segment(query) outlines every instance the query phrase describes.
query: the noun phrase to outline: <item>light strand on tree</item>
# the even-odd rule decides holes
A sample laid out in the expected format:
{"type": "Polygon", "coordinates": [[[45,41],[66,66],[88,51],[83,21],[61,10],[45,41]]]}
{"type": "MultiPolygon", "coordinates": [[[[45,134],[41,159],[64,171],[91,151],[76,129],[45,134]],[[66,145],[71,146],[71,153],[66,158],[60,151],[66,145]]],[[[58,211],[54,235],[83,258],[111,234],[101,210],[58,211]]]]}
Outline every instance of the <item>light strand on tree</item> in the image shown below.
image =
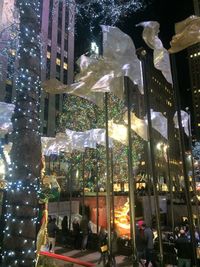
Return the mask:
{"type": "Polygon", "coordinates": [[[17,78],[15,80],[16,89],[15,108],[15,112],[13,118],[13,131],[12,135],[13,141],[13,146],[15,150],[15,157],[11,158],[12,161],[9,167],[8,183],[6,189],[8,197],[5,203],[5,209],[4,218],[6,226],[4,230],[4,242],[8,242],[16,236],[16,240],[20,243],[20,247],[24,247],[19,251],[17,248],[13,249],[10,245],[8,250],[4,248],[2,258],[5,266],[35,266],[36,252],[36,241],[27,232],[27,228],[35,229],[38,219],[37,197],[40,193],[40,189],[39,178],[36,174],[40,168],[39,163],[33,167],[25,157],[21,163],[21,155],[23,147],[18,146],[19,138],[23,138],[29,136],[33,136],[35,140],[39,140],[40,134],[39,129],[40,125],[39,116],[40,90],[41,84],[39,75],[41,63],[40,52],[40,42],[39,29],[34,29],[39,25],[40,19],[40,1],[32,0],[17,0],[18,12],[20,24],[19,26],[18,43],[16,54],[16,58],[20,66],[16,73],[17,78]],[[23,179],[16,174],[22,170],[23,179]],[[37,26],[31,22],[35,18],[38,22],[37,26]],[[30,14],[30,23],[26,23],[29,19],[28,14],[30,14]],[[22,198],[25,194],[26,198],[22,198]]]}

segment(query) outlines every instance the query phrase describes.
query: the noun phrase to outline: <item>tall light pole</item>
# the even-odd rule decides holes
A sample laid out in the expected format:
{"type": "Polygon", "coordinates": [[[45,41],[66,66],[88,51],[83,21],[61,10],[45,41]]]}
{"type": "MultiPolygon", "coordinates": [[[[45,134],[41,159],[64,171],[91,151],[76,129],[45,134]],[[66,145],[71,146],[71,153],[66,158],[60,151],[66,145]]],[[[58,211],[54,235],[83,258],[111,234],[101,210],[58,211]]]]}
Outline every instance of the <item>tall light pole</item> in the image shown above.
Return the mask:
{"type": "Polygon", "coordinates": [[[167,142],[167,144],[161,142],[157,144],[157,149],[162,151],[162,155],[163,157],[165,152],[166,154],[167,171],[167,172],[169,188],[170,198],[170,213],[171,219],[172,231],[174,235],[175,224],[174,219],[174,215],[173,198],[173,186],[171,177],[170,166],[169,150],[169,146],[167,142]]]}
{"type": "Polygon", "coordinates": [[[138,56],[142,63],[143,76],[144,84],[144,94],[145,106],[147,115],[148,127],[148,158],[150,170],[150,174],[153,180],[153,190],[155,202],[155,211],[157,227],[158,237],[159,246],[160,258],[160,267],[164,267],[163,254],[162,236],[161,231],[160,212],[157,185],[158,182],[155,167],[155,155],[152,130],[151,114],[149,98],[149,89],[148,85],[149,79],[149,71],[148,67],[149,65],[146,50],[142,49],[138,51],[138,56]]]}

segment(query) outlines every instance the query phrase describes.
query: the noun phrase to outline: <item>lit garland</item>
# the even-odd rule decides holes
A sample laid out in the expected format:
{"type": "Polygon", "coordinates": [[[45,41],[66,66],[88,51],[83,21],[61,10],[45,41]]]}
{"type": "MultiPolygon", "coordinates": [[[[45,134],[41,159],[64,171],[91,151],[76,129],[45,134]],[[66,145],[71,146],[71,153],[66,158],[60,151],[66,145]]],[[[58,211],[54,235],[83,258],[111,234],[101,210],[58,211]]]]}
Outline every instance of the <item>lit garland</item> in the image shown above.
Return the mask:
{"type": "Polygon", "coordinates": [[[140,10],[144,10],[153,0],[77,0],[57,0],[54,5],[52,12],[53,13],[55,8],[57,8],[58,3],[65,1],[67,5],[76,5],[76,17],[82,21],[85,26],[88,22],[89,28],[91,33],[93,33],[95,29],[101,25],[108,25],[112,26],[119,22],[123,18],[127,17],[140,10]]]}
{"type": "Polygon", "coordinates": [[[11,155],[11,164],[9,167],[9,173],[7,178],[8,182],[6,192],[4,219],[5,223],[4,231],[3,250],[2,260],[5,267],[16,266],[35,266],[36,260],[36,230],[38,219],[38,194],[40,194],[40,186],[39,182],[40,176],[40,161],[41,155],[39,125],[40,82],[40,71],[41,65],[39,33],[40,13],[40,1],[34,0],[16,0],[16,6],[18,6],[20,23],[19,28],[17,57],[19,68],[17,72],[17,77],[15,81],[16,88],[15,109],[13,117],[13,130],[12,137],[13,145],[11,155]]]}

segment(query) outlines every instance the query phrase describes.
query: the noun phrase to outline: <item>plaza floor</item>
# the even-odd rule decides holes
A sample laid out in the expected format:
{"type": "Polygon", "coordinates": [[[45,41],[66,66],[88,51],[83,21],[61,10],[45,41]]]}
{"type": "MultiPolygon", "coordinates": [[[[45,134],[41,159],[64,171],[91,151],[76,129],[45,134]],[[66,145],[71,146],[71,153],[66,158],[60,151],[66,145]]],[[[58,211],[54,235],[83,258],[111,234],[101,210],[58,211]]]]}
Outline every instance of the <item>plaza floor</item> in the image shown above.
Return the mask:
{"type": "MultiPolygon", "coordinates": [[[[92,263],[99,267],[103,267],[103,265],[98,265],[98,261],[100,256],[100,253],[96,251],[86,250],[88,251],[82,252],[79,250],[71,249],[60,247],[56,247],[55,253],[75,258],[77,258],[80,260],[92,263]]],[[[133,265],[129,259],[125,256],[119,256],[116,256],[117,267],[133,267],[133,265]]],[[[80,267],[80,265],[67,263],[59,260],[56,260],[57,266],[60,267],[72,267],[70,266],[76,267],[80,267]]]]}
{"type": "MultiPolygon", "coordinates": [[[[98,264],[99,256],[100,258],[100,253],[96,251],[88,250],[84,252],[82,252],[79,250],[68,248],[58,247],[57,245],[55,252],[57,254],[59,254],[67,256],[78,259],[82,261],[89,262],[95,264],[96,267],[103,267],[103,265],[102,264],[98,264]]],[[[133,267],[133,264],[127,256],[117,255],[119,256],[116,256],[117,267],[133,267]]],[[[59,260],[55,260],[57,266],[60,267],[80,267],[81,265],[64,262],[59,260]]],[[[165,265],[165,267],[177,267],[174,265],[165,265]]],[[[151,263],[150,265],[149,263],[149,267],[152,267],[151,263]]],[[[142,267],[142,265],[138,266],[141,267],[142,267]]]]}

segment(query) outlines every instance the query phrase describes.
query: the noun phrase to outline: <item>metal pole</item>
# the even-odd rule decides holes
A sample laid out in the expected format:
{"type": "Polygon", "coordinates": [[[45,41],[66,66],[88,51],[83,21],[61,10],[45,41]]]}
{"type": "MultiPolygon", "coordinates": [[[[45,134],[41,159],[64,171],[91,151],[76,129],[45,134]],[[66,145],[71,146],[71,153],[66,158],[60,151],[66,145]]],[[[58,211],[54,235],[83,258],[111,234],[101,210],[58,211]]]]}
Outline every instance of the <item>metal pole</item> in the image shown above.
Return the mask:
{"type": "Polygon", "coordinates": [[[111,187],[110,178],[110,160],[109,149],[109,145],[108,126],[108,94],[106,91],[105,96],[105,115],[106,133],[106,178],[107,176],[106,185],[106,211],[107,219],[108,237],[108,247],[111,254],[111,213],[110,215],[111,207],[111,201],[110,203],[111,198],[110,193],[111,195],[111,190],[110,185],[111,187]]]}
{"type": "Polygon", "coordinates": [[[177,113],[178,123],[179,128],[180,148],[183,170],[184,181],[185,187],[185,192],[186,202],[188,214],[188,218],[190,230],[191,239],[193,254],[194,261],[194,265],[197,266],[197,261],[196,246],[194,230],[193,219],[193,215],[191,201],[190,190],[189,179],[188,179],[186,163],[185,156],[185,150],[184,135],[182,125],[181,113],[180,104],[180,98],[178,90],[178,83],[176,70],[175,59],[173,55],[171,55],[171,63],[173,76],[174,86],[174,90],[175,94],[174,94],[177,113]]]}
{"type": "Polygon", "coordinates": [[[148,191],[147,193],[148,195],[149,208],[150,220],[150,225],[152,228],[152,209],[151,194],[152,194],[151,191],[151,186],[152,186],[150,173],[150,169],[149,164],[150,161],[149,156],[150,158],[149,153],[150,149],[148,148],[149,144],[148,142],[145,142],[146,157],[145,161],[146,159],[146,163],[147,177],[147,181],[148,189],[147,187],[148,191]]]}
{"type": "Polygon", "coordinates": [[[98,192],[99,188],[98,190],[99,180],[97,175],[96,180],[97,187],[96,194],[96,201],[97,209],[96,216],[97,230],[97,235],[99,232],[99,190],[98,192]]]}
{"type": "Polygon", "coordinates": [[[111,149],[111,175],[112,191],[112,209],[111,207],[112,213],[112,218],[111,218],[113,226],[114,226],[115,222],[115,215],[114,200],[114,181],[113,166],[113,150],[111,147],[110,151],[111,149]]]}
{"type": "Polygon", "coordinates": [[[191,115],[189,109],[187,109],[189,116],[188,124],[189,132],[189,144],[191,152],[191,158],[192,174],[192,182],[193,188],[195,195],[195,202],[197,217],[197,224],[199,230],[200,224],[199,219],[200,217],[199,208],[197,196],[196,183],[195,178],[194,163],[192,151],[192,140],[191,123],[191,115]]]}
{"type": "Polygon", "coordinates": [[[73,168],[73,164],[71,161],[71,167],[69,179],[69,230],[71,229],[71,225],[72,213],[72,190],[71,186],[72,188],[72,184],[73,168]]]}
{"type": "Polygon", "coordinates": [[[82,195],[83,193],[82,198],[82,216],[86,215],[85,214],[85,150],[82,154],[82,172],[83,186],[83,190],[82,195]]]}
{"type": "Polygon", "coordinates": [[[98,164],[98,158],[97,156],[98,152],[98,148],[96,148],[96,202],[97,208],[96,217],[97,231],[97,235],[99,232],[99,179],[98,164]]]}
{"type": "Polygon", "coordinates": [[[144,68],[149,65],[148,64],[146,55],[146,51],[144,49],[140,51],[140,56],[139,54],[142,64],[143,73],[144,91],[144,98],[147,114],[148,126],[149,146],[149,156],[150,163],[149,161],[150,170],[153,180],[153,190],[155,202],[155,206],[156,218],[158,237],[159,246],[160,254],[160,267],[164,267],[163,255],[163,251],[162,238],[161,231],[160,214],[159,203],[157,187],[157,180],[155,166],[154,147],[152,130],[151,115],[149,98],[148,81],[148,74],[149,76],[148,69],[144,68]]]}
{"type": "Polygon", "coordinates": [[[175,230],[174,215],[173,197],[173,187],[171,174],[170,169],[169,153],[169,146],[167,142],[167,147],[166,151],[167,157],[167,168],[169,183],[170,200],[170,208],[171,222],[173,235],[174,237],[175,230]]]}
{"type": "Polygon", "coordinates": [[[135,216],[136,218],[135,211],[135,182],[133,174],[133,170],[132,153],[132,139],[131,132],[132,134],[131,125],[131,99],[129,83],[127,76],[126,78],[125,76],[124,81],[127,94],[127,98],[128,118],[128,125],[127,129],[128,137],[128,171],[129,191],[129,197],[130,217],[130,222],[131,222],[130,226],[131,236],[132,245],[133,263],[133,267],[137,266],[137,256],[136,241],[135,236],[136,238],[136,225],[135,216]]]}

